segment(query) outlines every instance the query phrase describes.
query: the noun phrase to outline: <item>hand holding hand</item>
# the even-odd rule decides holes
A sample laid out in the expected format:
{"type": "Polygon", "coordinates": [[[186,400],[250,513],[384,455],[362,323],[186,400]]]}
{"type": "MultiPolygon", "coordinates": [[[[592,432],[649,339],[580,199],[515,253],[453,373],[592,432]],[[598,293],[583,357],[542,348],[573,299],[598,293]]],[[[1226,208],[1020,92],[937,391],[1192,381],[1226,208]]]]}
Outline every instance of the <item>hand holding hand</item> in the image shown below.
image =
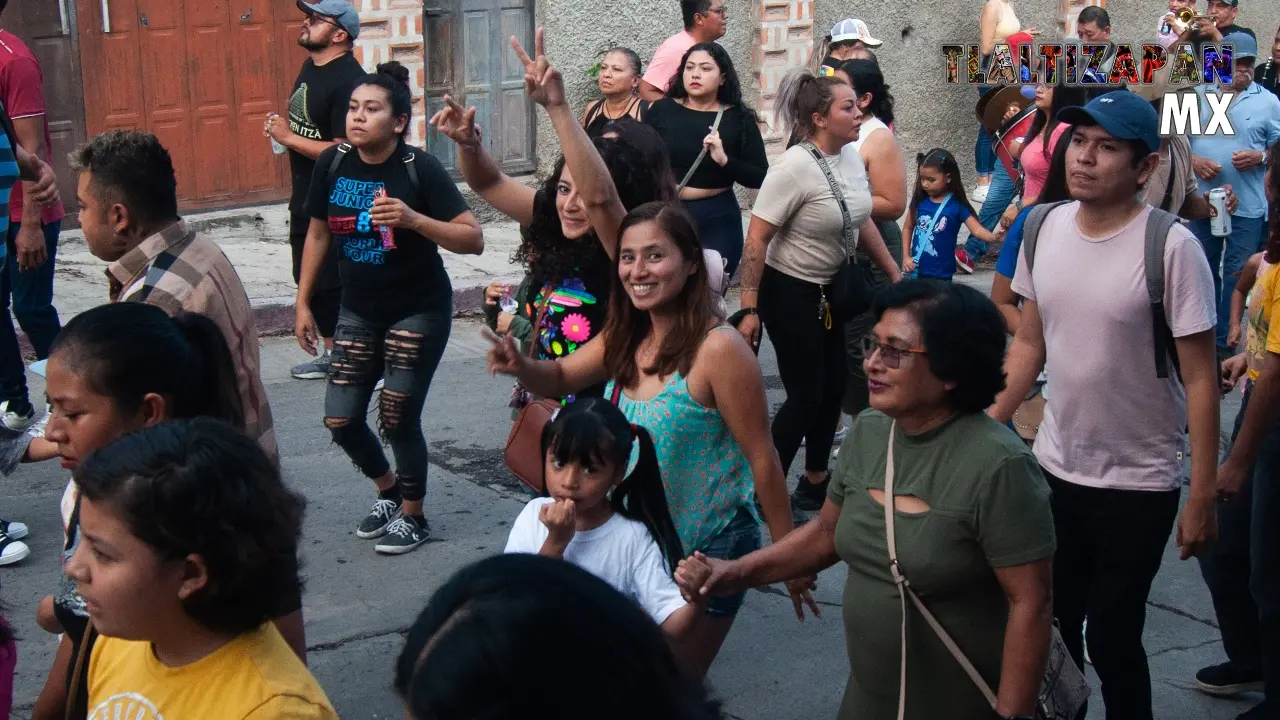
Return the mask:
{"type": "Polygon", "coordinates": [[[700,551],[680,562],[674,577],[686,599],[726,594],[730,594],[739,590],[734,584],[737,579],[737,561],[708,558],[700,551]]]}
{"type": "Polygon", "coordinates": [[[916,271],[917,265],[913,258],[909,257],[906,258],[902,268],[903,273],[910,273],[916,271]]]}
{"type": "Polygon", "coordinates": [[[500,337],[487,327],[482,327],[481,335],[493,345],[486,354],[487,367],[491,375],[499,373],[516,376],[526,367],[527,359],[518,349],[515,344],[514,339],[509,336],[500,337]]]}
{"type": "Polygon", "coordinates": [[[679,563],[674,578],[681,590],[682,595],[687,602],[701,603],[709,599],[700,592],[713,575],[711,565],[694,556],[690,556],[679,563]]]}
{"type": "Polygon", "coordinates": [[[526,95],[535,102],[547,108],[565,105],[565,99],[563,82],[560,72],[551,66],[545,54],[544,30],[540,27],[536,31],[535,39],[534,58],[529,56],[513,35],[510,41],[513,49],[525,68],[524,82],[526,95]]]}
{"type": "Polygon", "coordinates": [[[576,507],[574,501],[570,499],[556,500],[541,507],[539,515],[540,520],[549,532],[548,540],[562,552],[573,538],[576,532],[576,507]]]}

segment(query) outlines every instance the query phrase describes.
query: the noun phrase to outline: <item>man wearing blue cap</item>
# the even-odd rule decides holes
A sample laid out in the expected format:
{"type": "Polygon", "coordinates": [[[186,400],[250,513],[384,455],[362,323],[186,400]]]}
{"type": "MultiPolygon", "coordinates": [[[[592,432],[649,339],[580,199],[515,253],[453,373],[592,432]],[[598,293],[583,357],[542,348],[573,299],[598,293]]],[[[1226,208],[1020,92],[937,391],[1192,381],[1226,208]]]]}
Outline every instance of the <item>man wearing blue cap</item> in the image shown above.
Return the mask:
{"type": "MultiPolygon", "coordinates": [[[[303,249],[310,220],[304,209],[316,160],[324,150],[345,139],[345,126],[350,94],[355,82],[366,73],[352,53],[354,43],[361,29],[357,11],[345,0],[321,0],[309,3],[299,0],[296,5],[305,15],[297,42],[311,54],[303,64],[290,99],[287,118],[275,113],[268,114],[265,133],[289,151],[292,182],[290,209],[290,240],[295,282],[299,279],[303,249]]],[[[309,303],[325,348],[318,356],[293,368],[290,374],[297,379],[324,379],[327,375],[340,301],[340,285],[337,268],[336,245],[321,274],[309,303]]]]}
{"type": "Polygon", "coordinates": [[[1264,187],[1266,150],[1280,138],[1280,99],[1253,82],[1257,45],[1254,39],[1241,31],[1224,36],[1222,43],[1233,45],[1234,66],[1230,84],[1204,85],[1196,88],[1202,122],[1207,125],[1214,112],[1208,98],[1234,92],[1227,114],[1235,133],[1191,136],[1192,164],[1201,192],[1229,184],[1238,198],[1238,207],[1231,217],[1231,233],[1225,237],[1213,236],[1209,219],[1195,221],[1190,227],[1204,247],[1214,274],[1218,310],[1217,345],[1222,356],[1228,355],[1227,337],[1230,324],[1230,305],[1237,275],[1251,255],[1261,250],[1266,241],[1268,208],[1264,187]]]}
{"type": "Polygon", "coordinates": [[[1024,240],[1011,289],[1025,299],[1021,322],[1007,356],[1008,385],[990,414],[1007,423],[1046,364],[1052,383],[1034,451],[1051,488],[1057,548],[1054,560],[1054,611],[1073,659],[1083,667],[1083,624],[1087,616],[1089,653],[1100,679],[1107,718],[1153,719],[1150,676],[1142,638],[1148,594],[1177,518],[1177,538],[1184,560],[1214,536],[1219,387],[1213,335],[1216,320],[1212,278],[1204,254],[1190,231],[1173,221],[1164,236],[1163,322],[1157,331],[1145,270],[1151,209],[1139,196],[1159,163],[1158,117],[1151,104],[1128,90],[1105,93],[1082,107],[1065,108],[1057,118],[1076,127],[1066,154],[1067,186],[1073,201],[1051,208],[1039,229],[1032,263],[1028,263],[1028,236],[1024,240]],[[1191,450],[1191,496],[1179,517],[1180,487],[1188,426],[1191,450]],[[1152,347],[1181,372],[1160,373],[1152,347]],[[1171,336],[1176,355],[1167,359],[1157,336],[1171,336]]]}

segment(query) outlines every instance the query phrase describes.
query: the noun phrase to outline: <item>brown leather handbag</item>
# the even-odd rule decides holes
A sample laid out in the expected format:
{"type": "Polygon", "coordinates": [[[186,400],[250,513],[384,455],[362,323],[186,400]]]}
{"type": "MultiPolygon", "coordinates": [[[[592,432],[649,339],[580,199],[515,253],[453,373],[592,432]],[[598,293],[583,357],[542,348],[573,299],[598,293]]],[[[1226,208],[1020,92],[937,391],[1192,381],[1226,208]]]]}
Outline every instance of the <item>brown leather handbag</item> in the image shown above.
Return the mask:
{"type": "Polygon", "coordinates": [[[504,452],[504,461],[509,470],[525,485],[540,496],[544,491],[544,472],[541,445],[542,433],[547,424],[553,421],[562,406],[558,399],[541,399],[536,400],[522,408],[512,426],[504,452]]]}

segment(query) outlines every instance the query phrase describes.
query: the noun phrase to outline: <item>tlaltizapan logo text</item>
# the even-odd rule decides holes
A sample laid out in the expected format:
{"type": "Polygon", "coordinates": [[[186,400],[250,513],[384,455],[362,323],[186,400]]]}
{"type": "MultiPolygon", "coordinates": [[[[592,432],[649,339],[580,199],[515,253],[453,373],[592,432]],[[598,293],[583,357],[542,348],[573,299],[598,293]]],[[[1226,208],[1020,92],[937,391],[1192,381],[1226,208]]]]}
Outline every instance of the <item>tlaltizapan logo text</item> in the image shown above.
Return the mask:
{"type": "Polygon", "coordinates": [[[1035,45],[1029,42],[1015,46],[1005,43],[996,43],[984,69],[979,44],[944,44],[942,48],[949,84],[1004,85],[1066,84],[1110,89],[1157,84],[1158,72],[1167,71],[1167,80],[1160,80],[1167,90],[1160,97],[1160,135],[1235,135],[1227,112],[1235,94],[1229,90],[1233,79],[1233,45],[1204,43],[1198,55],[1191,44],[1179,44],[1168,50],[1159,44],[1140,44],[1142,56],[1139,64],[1132,44],[1046,43],[1035,45]],[[1190,93],[1187,89],[1215,85],[1228,91],[1210,87],[1190,93]]]}

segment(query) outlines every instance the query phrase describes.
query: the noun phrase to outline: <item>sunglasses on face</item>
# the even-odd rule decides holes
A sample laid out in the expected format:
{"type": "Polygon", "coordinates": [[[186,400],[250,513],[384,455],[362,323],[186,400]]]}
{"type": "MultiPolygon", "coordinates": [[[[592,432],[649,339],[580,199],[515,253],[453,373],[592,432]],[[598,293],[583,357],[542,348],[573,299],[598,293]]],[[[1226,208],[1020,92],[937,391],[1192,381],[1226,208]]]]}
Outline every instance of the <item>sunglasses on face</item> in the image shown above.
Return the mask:
{"type": "Polygon", "coordinates": [[[922,349],[905,349],[879,342],[873,334],[862,337],[861,344],[863,356],[866,360],[871,360],[876,351],[879,351],[880,357],[885,366],[891,369],[899,369],[904,358],[916,355],[926,355],[926,351],[922,349]]]}

